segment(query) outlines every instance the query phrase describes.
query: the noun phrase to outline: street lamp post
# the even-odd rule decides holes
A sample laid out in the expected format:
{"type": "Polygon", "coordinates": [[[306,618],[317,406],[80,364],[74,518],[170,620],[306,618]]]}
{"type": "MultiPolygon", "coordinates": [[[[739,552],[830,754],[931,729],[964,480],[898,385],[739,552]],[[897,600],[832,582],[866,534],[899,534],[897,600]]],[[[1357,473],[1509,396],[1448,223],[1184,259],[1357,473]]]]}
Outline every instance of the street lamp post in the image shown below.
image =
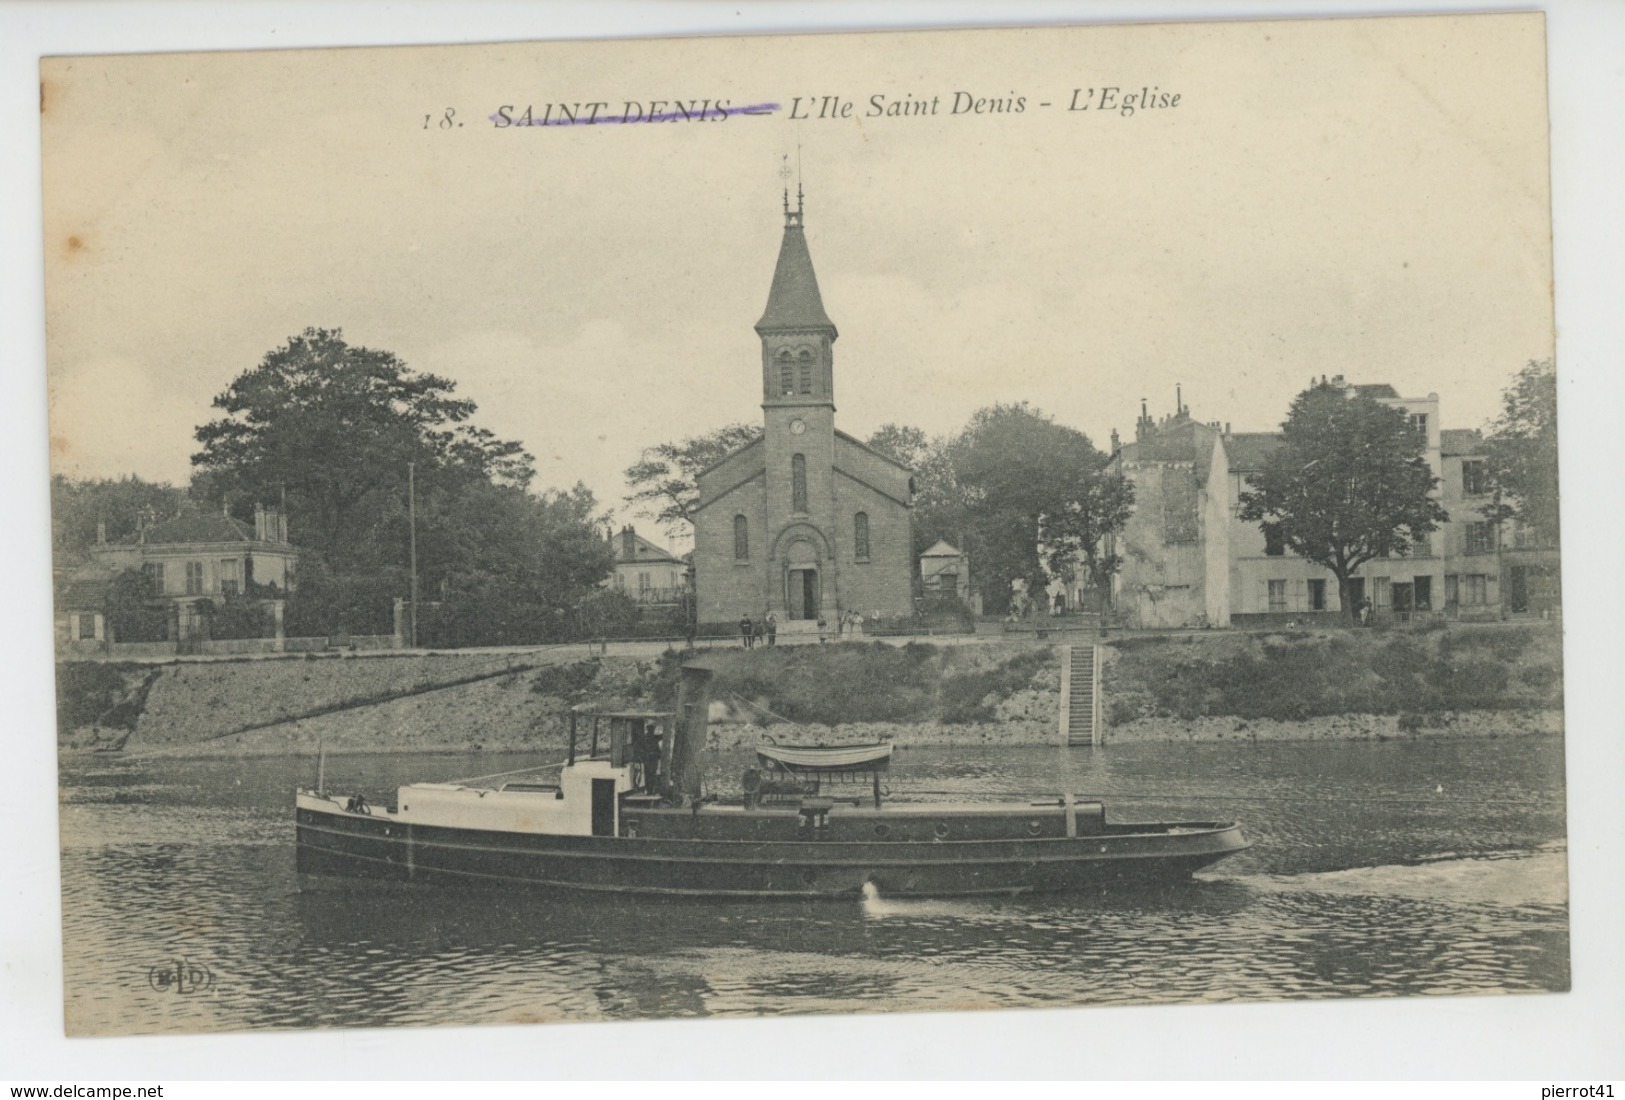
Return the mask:
{"type": "Polygon", "coordinates": [[[415,462],[409,462],[409,545],[410,567],[410,647],[416,649],[418,642],[418,614],[419,592],[417,562],[415,488],[415,462]]]}

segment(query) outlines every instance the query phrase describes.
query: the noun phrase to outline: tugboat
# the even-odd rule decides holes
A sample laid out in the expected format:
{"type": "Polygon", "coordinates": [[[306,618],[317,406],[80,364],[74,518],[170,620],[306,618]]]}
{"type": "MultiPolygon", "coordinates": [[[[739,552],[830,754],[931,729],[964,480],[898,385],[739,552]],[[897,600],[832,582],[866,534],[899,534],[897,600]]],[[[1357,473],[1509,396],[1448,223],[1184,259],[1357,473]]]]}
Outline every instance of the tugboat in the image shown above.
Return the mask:
{"type": "Polygon", "coordinates": [[[568,757],[553,783],[524,779],[483,787],[466,782],[412,783],[398,788],[393,806],[372,807],[362,795],[303,789],[296,794],[297,867],[301,875],[329,875],[451,885],[496,884],[591,892],[727,898],[857,898],[869,887],[887,896],[1001,896],[1186,879],[1194,871],[1250,846],[1237,823],[1210,821],[1135,823],[1109,822],[1102,802],[1067,795],[1020,803],[886,803],[880,778],[889,763],[891,746],[786,746],[759,749],[758,766],[745,770],[737,798],[702,793],[697,754],[705,742],[710,671],[683,668],[676,710],[571,711],[568,757]]]}

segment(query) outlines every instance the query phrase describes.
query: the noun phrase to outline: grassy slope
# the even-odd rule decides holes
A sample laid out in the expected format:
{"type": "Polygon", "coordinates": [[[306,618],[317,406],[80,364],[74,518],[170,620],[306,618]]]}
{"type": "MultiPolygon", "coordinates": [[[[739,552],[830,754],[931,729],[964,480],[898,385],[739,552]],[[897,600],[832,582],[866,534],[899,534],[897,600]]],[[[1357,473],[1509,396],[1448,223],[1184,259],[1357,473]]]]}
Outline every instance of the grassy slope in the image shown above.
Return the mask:
{"type": "Polygon", "coordinates": [[[1430,631],[1303,631],[1269,634],[1215,634],[1208,636],[1144,636],[1120,640],[1106,675],[1105,697],[1111,724],[1119,725],[1141,718],[1193,718],[1205,715],[1300,720],[1316,716],[1359,713],[1416,716],[1452,711],[1549,709],[1562,706],[1560,630],[1548,624],[1459,626],[1430,631]]]}
{"type": "MultiPolygon", "coordinates": [[[[488,657],[398,658],[391,661],[254,662],[153,670],[142,666],[66,665],[59,668],[59,717],[64,744],[119,741],[139,728],[136,740],[186,745],[281,717],[262,740],[311,734],[406,743],[421,739],[452,740],[479,729],[505,744],[551,738],[565,708],[571,704],[669,706],[675,693],[677,654],[658,662],[619,658],[565,663],[499,677],[489,683],[394,699],[501,667],[488,657]],[[347,706],[354,710],[298,720],[347,706]]],[[[1545,710],[1561,706],[1561,633],[1549,624],[1454,627],[1440,631],[1330,631],[1121,637],[1107,650],[1106,701],[1110,725],[1122,726],[1139,719],[1189,719],[1205,715],[1295,720],[1341,714],[1401,715],[1401,724],[1448,711],[1545,710]]],[[[855,643],[709,652],[701,660],[716,672],[712,696],[747,717],[768,711],[807,724],[899,723],[984,724],[997,722],[1001,705],[1018,695],[1017,709],[1051,711],[1059,680],[1057,649],[1025,642],[949,647],[855,643]]]]}

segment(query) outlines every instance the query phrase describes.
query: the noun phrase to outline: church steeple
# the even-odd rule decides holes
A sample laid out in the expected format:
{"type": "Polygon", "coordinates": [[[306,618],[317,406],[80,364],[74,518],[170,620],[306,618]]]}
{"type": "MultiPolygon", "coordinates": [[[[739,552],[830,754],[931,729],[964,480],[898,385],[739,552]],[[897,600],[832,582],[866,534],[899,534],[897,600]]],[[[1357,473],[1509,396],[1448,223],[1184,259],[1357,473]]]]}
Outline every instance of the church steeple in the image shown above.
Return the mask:
{"type": "Polygon", "coordinates": [[[803,197],[799,186],[795,210],[791,210],[786,190],[784,208],[785,221],[784,234],[766,308],[754,329],[764,337],[772,330],[827,330],[831,341],[838,335],[835,326],[825,312],[804,233],[803,197]]]}
{"type": "Polygon", "coordinates": [[[825,311],[805,237],[802,194],[799,186],[793,211],[785,192],[783,237],[766,307],[755,328],[762,341],[763,393],[764,406],[824,406],[833,410],[832,345],[839,333],[825,311]]]}

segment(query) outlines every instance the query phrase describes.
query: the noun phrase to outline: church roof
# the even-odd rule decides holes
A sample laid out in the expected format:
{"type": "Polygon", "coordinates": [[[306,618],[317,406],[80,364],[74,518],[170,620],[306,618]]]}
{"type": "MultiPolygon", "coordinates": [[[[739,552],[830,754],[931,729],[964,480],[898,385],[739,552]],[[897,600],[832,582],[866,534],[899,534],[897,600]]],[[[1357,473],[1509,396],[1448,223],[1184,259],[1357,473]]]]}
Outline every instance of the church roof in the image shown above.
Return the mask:
{"type": "Polygon", "coordinates": [[[913,473],[912,469],[896,458],[839,429],[835,429],[834,433],[837,438],[862,450],[901,470],[913,473]]]}
{"type": "Polygon", "coordinates": [[[758,332],[771,329],[828,328],[833,338],[835,326],[825,312],[798,211],[788,217],[766,308],[755,328],[758,332]]]}

